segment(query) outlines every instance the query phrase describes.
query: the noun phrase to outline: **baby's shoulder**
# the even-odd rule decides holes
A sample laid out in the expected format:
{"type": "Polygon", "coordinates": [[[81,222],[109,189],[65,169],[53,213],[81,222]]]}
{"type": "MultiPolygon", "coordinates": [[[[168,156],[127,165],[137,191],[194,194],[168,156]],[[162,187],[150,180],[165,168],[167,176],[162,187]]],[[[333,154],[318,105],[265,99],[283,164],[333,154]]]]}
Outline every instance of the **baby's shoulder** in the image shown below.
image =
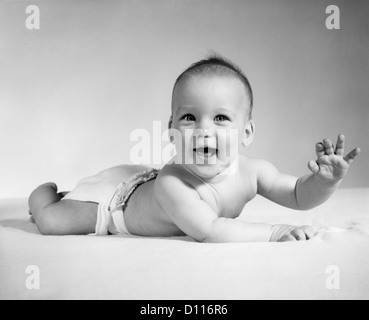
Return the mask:
{"type": "Polygon", "coordinates": [[[183,174],[182,170],[179,165],[173,164],[166,164],[160,171],[157,180],[176,179],[181,179],[183,175],[183,174]]]}
{"type": "Polygon", "coordinates": [[[158,176],[155,181],[154,188],[154,195],[158,200],[162,204],[168,205],[168,203],[174,206],[176,205],[176,201],[181,204],[183,199],[190,201],[190,199],[198,199],[199,196],[195,188],[189,183],[181,170],[178,166],[166,165],[160,172],[158,176]]]}
{"type": "Polygon", "coordinates": [[[156,180],[156,184],[162,188],[188,187],[189,187],[188,183],[187,182],[187,175],[185,171],[178,165],[172,164],[167,164],[161,170],[156,180]]]}

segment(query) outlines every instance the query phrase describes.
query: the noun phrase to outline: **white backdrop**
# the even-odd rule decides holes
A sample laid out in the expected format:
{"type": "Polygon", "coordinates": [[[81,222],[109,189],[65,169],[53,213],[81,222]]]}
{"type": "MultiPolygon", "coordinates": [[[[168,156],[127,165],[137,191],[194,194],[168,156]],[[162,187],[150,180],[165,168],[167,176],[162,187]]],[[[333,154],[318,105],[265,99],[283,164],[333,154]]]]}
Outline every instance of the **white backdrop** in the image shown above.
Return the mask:
{"type": "Polygon", "coordinates": [[[306,166],[308,160],[315,158],[314,148],[317,141],[327,137],[335,139],[338,133],[346,134],[349,149],[360,146],[363,151],[342,187],[369,187],[368,152],[369,120],[369,2],[364,0],[347,1],[335,0],[341,11],[341,30],[327,30],[325,23],[328,16],[325,11],[331,1],[275,0],[217,0],[99,1],[95,0],[17,1],[0,0],[0,198],[25,197],[40,183],[54,181],[67,190],[73,187],[77,180],[114,165],[130,162],[130,152],[135,143],[128,140],[132,131],[140,127],[152,131],[153,120],[162,121],[163,131],[170,115],[171,90],[175,79],[189,64],[202,58],[211,50],[215,50],[239,64],[248,76],[255,92],[255,109],[256,135],[253,145],[243,153],[270,160],[282,171],[296,175],[308,173],[306,166]],[[30,4],[39,6],[41,14],[40,30],[27,30],[25,23],[28,16],[25,11],[30,4]]]}

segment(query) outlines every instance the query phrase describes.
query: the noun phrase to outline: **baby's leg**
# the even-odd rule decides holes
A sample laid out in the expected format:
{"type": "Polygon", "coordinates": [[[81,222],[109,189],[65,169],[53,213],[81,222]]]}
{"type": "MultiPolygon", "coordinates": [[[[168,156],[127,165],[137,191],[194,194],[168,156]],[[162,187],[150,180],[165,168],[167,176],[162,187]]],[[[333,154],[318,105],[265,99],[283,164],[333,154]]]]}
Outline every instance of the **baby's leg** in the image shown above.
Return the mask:
{"type": "Polygon", "coordinates": [[[69,200],[60,201],[63,196],[57,193],[57,186],[53,183],[48,183],[40,186],[32,193],[29,199],[29,203],[30,211],[40,232],[45,235],[78,235],[94,233],[97,220],[97,214],[98,204],[90,202],[84,202],[69,200]]]}

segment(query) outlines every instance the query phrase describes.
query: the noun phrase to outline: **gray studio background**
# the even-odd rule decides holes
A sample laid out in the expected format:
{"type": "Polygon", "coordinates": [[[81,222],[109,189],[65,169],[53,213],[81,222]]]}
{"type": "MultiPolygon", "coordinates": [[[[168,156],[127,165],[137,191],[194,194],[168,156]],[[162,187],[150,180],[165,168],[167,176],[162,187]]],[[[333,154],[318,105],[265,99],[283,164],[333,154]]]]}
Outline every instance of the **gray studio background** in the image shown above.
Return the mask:
{"type": "Polygon", "coordinates": [[[338,133],[346,134],[348,150],[360,145],[363,152],[353,166],[342,187],[348,188],[369,187],[369,144],[369,0],[344,1],[262,0],[121,0],[99,1],[95,0],[13,1],[0,0],[0,198],[26,197],[37,184],[53,180],[68,191],[81,178],[118,164],[130,163],[130,151],[134,143],[129,140],[131,132],[139,127],[152,131],[153,120],[162,121],[164,130],[170,115],[171,90],[175,79],[189,64],[204,57],[211,50],[215,50],[239,64],[248,76],[255,91],[255,108],[256,136],[253,145],[242,153],[271,160],[281,171],[299,176],[308,173],[307,162],[315,157],[315,143],[324,138],[336,139],[338,133]],[[41,30],[28,30],[25,26],[26,15],[25,10],[28,5],[38,5],[41,11],[41,30]],[[339,6],[341,13],[341,30],[327,30],[325,23],[327,6],[333,4],[339,6]]]}

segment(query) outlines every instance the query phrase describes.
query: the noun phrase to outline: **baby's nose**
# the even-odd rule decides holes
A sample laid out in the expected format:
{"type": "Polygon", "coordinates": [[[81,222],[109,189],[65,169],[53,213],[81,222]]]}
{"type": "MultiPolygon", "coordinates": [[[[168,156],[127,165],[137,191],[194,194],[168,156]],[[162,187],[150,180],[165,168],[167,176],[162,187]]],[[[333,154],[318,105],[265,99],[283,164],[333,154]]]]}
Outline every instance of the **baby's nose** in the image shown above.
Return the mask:
{"type": "Polygon", "coordinates": [[[205,129],[196,129],[194,133],[194,137],[199,138],[207,138],[211,137],[211,134],[209,130],[205,129]]]}

